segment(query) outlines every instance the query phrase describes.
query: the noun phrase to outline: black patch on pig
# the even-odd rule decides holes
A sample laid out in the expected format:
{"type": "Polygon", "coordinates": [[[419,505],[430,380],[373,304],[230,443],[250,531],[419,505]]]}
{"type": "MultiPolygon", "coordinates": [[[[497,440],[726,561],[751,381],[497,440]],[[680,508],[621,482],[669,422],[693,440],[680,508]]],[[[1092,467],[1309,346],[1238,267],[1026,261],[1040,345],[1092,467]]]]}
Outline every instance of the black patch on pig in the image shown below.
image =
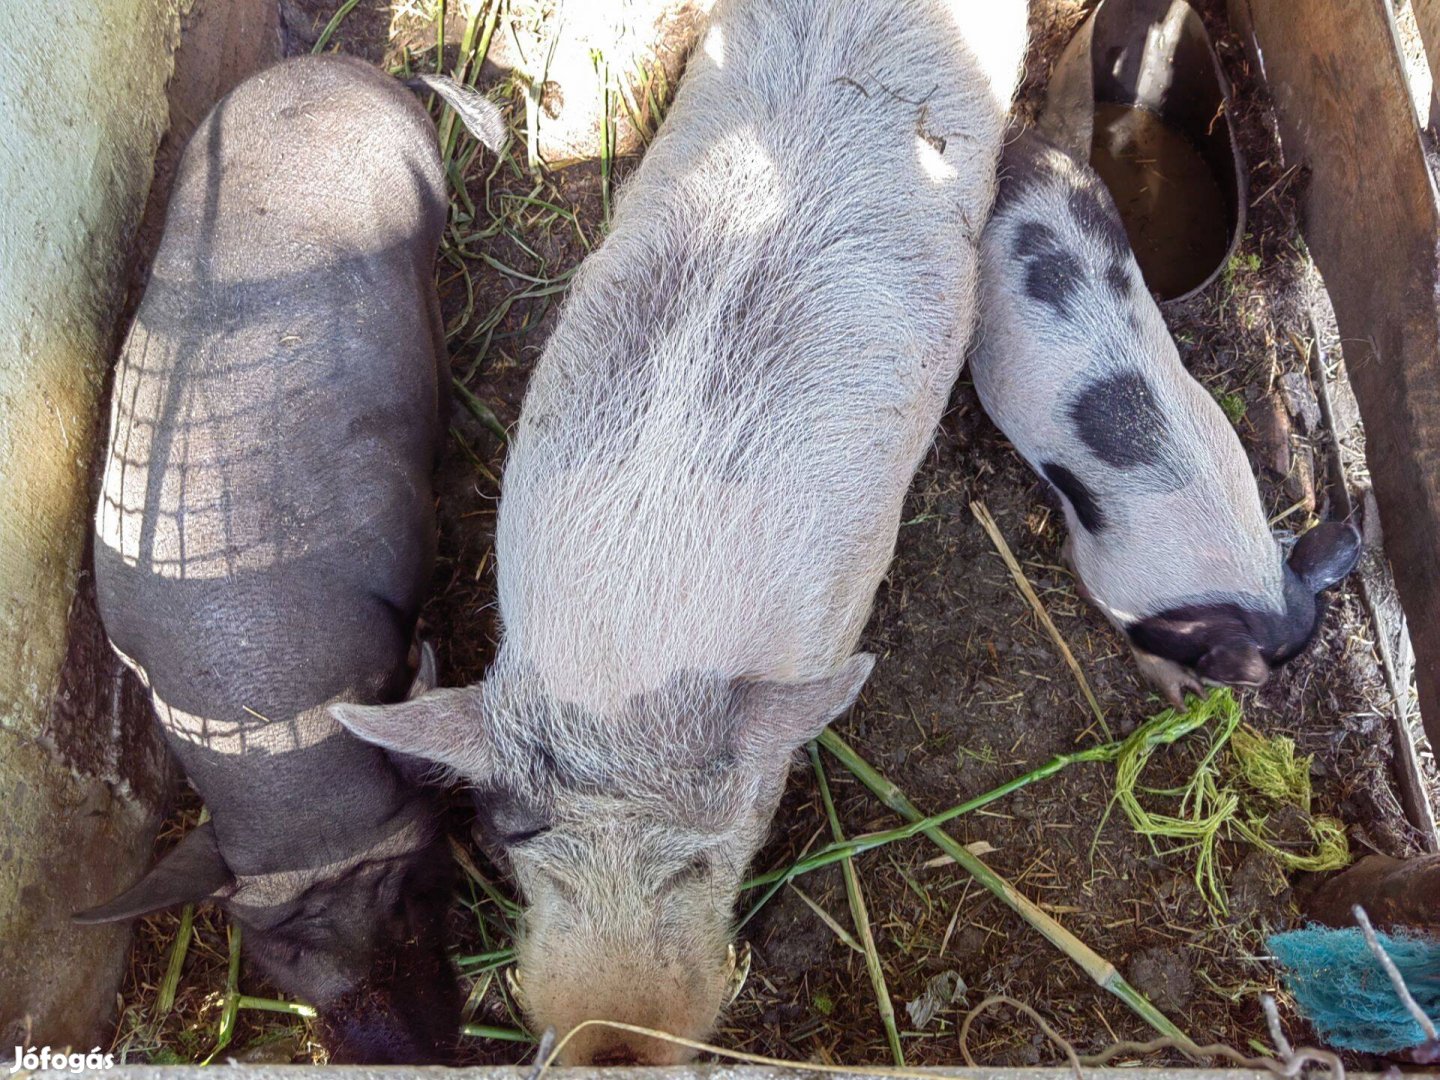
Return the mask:
{"type": "Polygon", "coordinates": [[[1014,256],[1025,265],[1025,290],[1031,298],[1050,307],[1062,318],[1070,319],[1073,309],[1072,305],[1080,290],[1084,278],[1082,266],[1074,254],[1064,248],[1056,232],[1047,225],[1036,221],[1028,221],[1020,224],[1016,231],[1013,249],[1014,256]]]}
{"type": "Polygon", "coordinates": [[[1203,597],[1147,617],[1125,628],[1135,647],[1180,664],[1213,681],[1232,684],[1251,682],[1257,663],[1274,670],[1303,652],[1316,635],[1326,604],[1288,567],[1284,567],[1283,610],[1276,611],[1239,597],[1203,597]]]}
{"type": "Polygon", "coordinates": [[[1017,227],[1013,247],[1013,255],[1019,260],[1027,262],[1050,253],[1059,249],[1059,237],[1051,227],[1038,221],[1021,222],[1017,227]]]}
{"type": "Polygon", "coordinates": [[[1041,467],[1043,475],[1050,483],[1069,503],[1083,527],[1093,535],[1106,527],[1106,518],[1093,493],[1080,478],[1063,465],[1055,462],[1044,462],[1041,467]]]}
{"type": "Polygon", "coordinates": [[[1069,319],[1072,314],[1072,302],[1079,291],[1083,273],[1080,263],[1073,255],[1063,252],[1058,252],[1034,260],[1028,265],[1026,275],[1026,291],[1031,298],[1050,307],[1060,316],[1069,319]]]}
{"type": "Polygon", "coordinates": [[[1168,424],[1144,375],[1139,370],[1129,369],[1106,374],[1089,383],[1067,405],[1068,415],[1082,441],[1102,461],[1118,469],[1161,467],[1173,470],[1168,424]]]}
{"type": "Polygon", "coordinates": [[[1074,187],[1066,199],[1071,213],[1087,237],[1092,237],[1103,243],[1112,256],[1119,257],[1130,253],[1130,244],[1117,210],[1105,189],[1097,183],[1074,187]]]}
{"type": "Polygon", "coordinates": [[[1108,266],[1105,272],[1105,280],[1108,286],[1118,299],[1128,299],[1130,288],[1130,276],[1124,264],[1117,259],[1108,266]]]}
{"type": "Polygon", "coordinates": [[[1054,146],[1030,129],[1005,147],[998,172],[999,180],[994,207],[996,213],[1013,205],[1018,196],[1057,174],[1055,156],[1061,153],[1054,146]]]}

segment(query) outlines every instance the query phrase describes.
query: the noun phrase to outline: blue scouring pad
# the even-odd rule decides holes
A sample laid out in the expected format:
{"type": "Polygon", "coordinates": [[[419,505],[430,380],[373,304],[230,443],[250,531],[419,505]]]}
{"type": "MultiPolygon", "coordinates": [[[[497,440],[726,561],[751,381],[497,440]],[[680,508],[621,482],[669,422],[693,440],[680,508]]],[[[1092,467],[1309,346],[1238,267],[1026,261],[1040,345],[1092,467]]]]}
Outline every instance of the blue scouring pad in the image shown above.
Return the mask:
{"type": "MultiPolygon", "coordinates": [[[[1415,1047],[1426,1041],[1425,1033],[1398,998],[1387,974],[1370,950],[1359,928],[1332,929],[1313,925],[1305,929],[1273,935],[1268,940],[1269,949],[1285,969],[1287,983],[1302,1012],[1330,1046],[1383,1055],[1415,1047]]],[[[1440,939],[1377,933],[1378,941],[1395,964],[1417,1005],[1431,1018],[1440,1017],[1440,939]]]]}

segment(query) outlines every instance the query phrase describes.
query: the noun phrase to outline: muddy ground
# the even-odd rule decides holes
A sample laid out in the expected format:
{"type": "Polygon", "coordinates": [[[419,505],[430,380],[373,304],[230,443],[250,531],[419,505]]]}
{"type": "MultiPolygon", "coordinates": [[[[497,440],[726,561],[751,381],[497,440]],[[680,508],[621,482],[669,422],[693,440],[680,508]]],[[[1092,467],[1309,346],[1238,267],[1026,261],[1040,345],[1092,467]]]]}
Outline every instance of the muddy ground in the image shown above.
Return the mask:
{"type": "MultiPolygon", "coordinates": [[[[1095,690],[1113,732],[1122,735],[1163,706],[1138,677],[1122,640],[1080,599],[1059,557],[1064,521],[1045,491],[983,414],[964,375],[907,502],[894,565],[879,593],[864,645],[882,658],[858,706],[836,729],[927,813],[941,810],[1100,737],[1078,687],[969,509],[973,500],[986,504],[1095,690]]],[[[1270,857],[1237,844],[1222,843],[1220,862],[1230,913],[1216,916],[1195,887],[1190,860],[1156,851],[1109,808],[1114,774],[1107,765],[1079,765],[952,824],[961,842],[989,844],[986,861],[1109,961],[1197,1041],[1268,1046],[1257,993],[1279,990],[1263,939],[1298,920],[1290,881],[1270,857]]],[[[1255,465],[1268,511],[1292,530],[1326,511],[1327,436],[1306,426],[1313,398],[1305,357],[1311,304],[1324,301],[1296,228],[1296,195],[1305,177],[1283,168],[1265,93],[1216,1],[1202,5],[1235,89],[1234,118],[1250,168],[1247,234],[1225,274],[1197,298],[1165,311],[1186,363],[1231,413],[1255,465]]],[[[962,1006],[1000,992],[1032,1005],[1083,1053],[1152,1034],[1144,1024],[954,865],[936,865],[937,848],[921,837],[863,856],[856,862],[910,1064],[956,1064],[962,1006]],[[954,971],[969,991],[921,1028],[904,1011],[935,976],[954,971]]],[[[456,377],[507,427],[517,420],[526,380],[563,300],[563,280],[602,234],[602,169],[596,161],[534,176],[517,159],[473,164],[464,178],[477,215],[460,233],[483,233],[439,268],[456,377]],[[529,196],[561,208],[561,215],[516,197],[529,196]],[[509,305],[492,328],[485,316],[509,305]]],[[[1352,586],[1339,589],[1316,646],[1245,703],[1247,721],[1266,735],[1287,734],[1314,760],[1315,811],[1343,819],[1355,853],[1415,850],[1390,781],[1389,700],[1373,648],[1374,630],[1352,586]]],[[[790,1059],[882,1064],[891,1059],[865,963],[788,887],[743,929],[755,952],[752,977],[715,1038],[723,1046],[790,1059]]],[[[479,679],[496,647],[491,548],[504,444],[461,397],[440,479],[441,555],[425,619],[439,647],[443,682],[479,679]]],[[[202,911],[174,1013],[156,1027],[152,1000],[178,921],[173,914],[145,920],[116,1044],[134,1058],[198,1060],[211,1052],[227,958],[222,920],[202,911]]],[[[434,62],[423,18],[410,18],[393,41],[386,3],[363,0],[332,38],[339,50],[395,64],[405,44],[422,68],[434,62]]],[[[799,766],[757,870],[783,866],[829,838],[812,771],[799,766]]],[[[1018,109],[1033,117],[1053,61],[1089,6],[1067,0],[1037,0],[1032,11],[1032,47],[1018,109]]],[[[968,1045],[980,1063],[1059,1064],[1061,1054],[1028,1022],[1003,1009],[977,1019],[968,1045]]],[[[304,1024],[287,1017],[243,1011],[231,1053],[273,1060],[311,1059],[304,1024]]],[[[829,774],[847,835],[891,827],[897,819],[832,763],[829,774]]],[[[283,6],[291,51],[306,52],[335,4],[288,0],[283,6]]],[[[841,878],[832,867],[796,883],[843,928],[852,925],[841,878]]],[[[514,1027],[497,979],[483,978],[472,1002],[474,1022],[514,1027]]],[[[465,954],[489,950],[477,920],[496,916],[490,903],[456,905],[455,924],[465,954]]],[[[1148,783],[1181,782],[1197,757],[1183,746],[1159,755],[1148,783]]],[[[516,1062],[529,1048],[474,1038],[466,1054],[474,1062],[516,1062]]],[[[1309,1034],[1280,994],[1282,1014],[1300,1042],[1309,1034]]],[[[247,994],[270,993],[248,970],[240,982],[247,994]]],[[[480,85],[508,83],[505,72],[486,67],[480,85]]],[[[481,864],[481,872],[505,887],[501,870],[481,864]]]]}

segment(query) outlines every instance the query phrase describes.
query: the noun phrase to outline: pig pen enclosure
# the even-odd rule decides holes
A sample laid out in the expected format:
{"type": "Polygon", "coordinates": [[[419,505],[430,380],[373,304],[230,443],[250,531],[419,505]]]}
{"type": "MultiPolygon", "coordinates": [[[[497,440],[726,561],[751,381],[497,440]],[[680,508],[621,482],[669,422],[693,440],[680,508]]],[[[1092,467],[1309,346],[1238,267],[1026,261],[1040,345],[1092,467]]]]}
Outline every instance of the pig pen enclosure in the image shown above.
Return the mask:
{"type": "MultiPolygon", "coordinates": [[[[1267,935],[1297,925],[1306,868],[1332,868],[1371,850],[1397,856],[1433,849],[1434,838],[1397,775],[1414,775],[1395,733],[1413,725],[1402,639],[1391,635],[1396,604],[1383,564],[1358,409],[1347,386],[1335,318],[1299,226],[1307,170],[1287,164],[1264,75],[1218,0],[1198,3],[1233,88],[1231,118],[1248,166],[1247,230],[1215,282],[1164,313],[1187,367],[1215,396],[1241,435],[1277,531],[1364,506],[1366,572],[1337,589],[1316,645],[1238,706],[1244,724],[1225,742],[1221,718],[1147,755],[1076,761],[948,822],[949,853],[923,835],[891,840],[852,859],[785,878],[836,837],[866,837],[904,824],[829,750],[794,772],[769,842],[752,869],[767,881],[743,893],[737,915],[754,954],[749,978],[712,1040],[727,1049],[800,1062],[913,1065],[1062,1063],[1062,1050],[1009,1003],[976,1013],[961,1045],[966,1012],[996,994],[1029,1006],[1082,1055],[1155,1037],[1155,1028],[956,862],[980,859],[1198,1043],[1223,1043],[1248,1055],[1272,1048],[1259,995],[1274,993],[1285,1028],[1298,1043],[1313,1041],[1267,954],[1267,935]],[[1231,816],[1174,837],[1160,820],[1191,781],[1211,790],[1209,811],[1234,794],[1231,816]]],[[[509,106],[513,143],[498,163],[445,121],[440,129],[453,184],[451,223],[438,269],[456,390],[450,437],[438,478],[442,552],[424,621],[438,648],[443,684],[480,679],[496,647],[492,543],[508,430],[517,420],[528,376],[581,259],[603,238],[613,195],[661,120],[702,12],[688,5],[636,3],[628,35],[608,38],[600,4],[499,0],[467,6],[435,0],[284,0],[279,11],[285,53],[338,50],[402,71],[451,70],[509,106]]],[[[1125,643],[1079,595],[1060,559],[1064,520],[1044,488],[985,417],[964,373],[907,501],[894,562],[861,645],[881,658],[858,706],[833,731],[927,815],[963,805],[1060,757],[1124,740],[1166,707],[1140,679],[1125,643]]],[[[111,1049],[126,1061],[317,1061],[303,1006],[283,1002],[239,961],[223,918],[207,907],[149,917],[138,924],[111,1049]]],[[[464,799],[456,795],[453,820],[462,887],[451,917],[468,1001],[464,1061],[510,1064],[532,1053],[504,979],[517,907],[503,868],[489,865],[470,843],[464,799]]],[[[1077,0],[1035,0],[1019,115],[1036,115],[1054,61],[1093,5],[1077,0]]],[[[194,824],[200,809],[189,796],[162,831],[157,854],[194,824]]],[[[1113,1063],[1185,1061],[1174,1049],[1122,1050],[1113,1063]]],[[[1421,804],[1437,790],[1433,758],[1420,754],[1421,804]]]]}

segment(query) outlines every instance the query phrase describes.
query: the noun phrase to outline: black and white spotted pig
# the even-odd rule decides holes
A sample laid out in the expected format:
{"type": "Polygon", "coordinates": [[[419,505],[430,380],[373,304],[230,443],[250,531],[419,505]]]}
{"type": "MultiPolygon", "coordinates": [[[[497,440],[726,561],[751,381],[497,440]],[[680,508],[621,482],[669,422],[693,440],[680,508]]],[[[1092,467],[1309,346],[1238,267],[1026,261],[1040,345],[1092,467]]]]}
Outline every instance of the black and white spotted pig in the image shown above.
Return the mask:
{"type": "Polygon", "coordinates": [[[1315,634],[1324,607],[1318,595],[1349,573],[1359,557],[1360,537],[1347,523],[1325,523],[1304,534],[1286,559],[1271,533],[1243,447],[1216,401],[1184,368],[1159,310],[1146,288],[1110,196],[1095,173],[1031,132],[1007,147],[996,208],[982,241],[980,343],[972,359],[974,382],[985,409],[1034,470],[1046,478],[1062,499],[1069,528],[1068,557],[1086,595],[1127,635],[1142,670],[1179,706],[1185,689],[1200,691],[1202,683],[1258,687],[1274,668],[1301,653],[1315,634]]]}

